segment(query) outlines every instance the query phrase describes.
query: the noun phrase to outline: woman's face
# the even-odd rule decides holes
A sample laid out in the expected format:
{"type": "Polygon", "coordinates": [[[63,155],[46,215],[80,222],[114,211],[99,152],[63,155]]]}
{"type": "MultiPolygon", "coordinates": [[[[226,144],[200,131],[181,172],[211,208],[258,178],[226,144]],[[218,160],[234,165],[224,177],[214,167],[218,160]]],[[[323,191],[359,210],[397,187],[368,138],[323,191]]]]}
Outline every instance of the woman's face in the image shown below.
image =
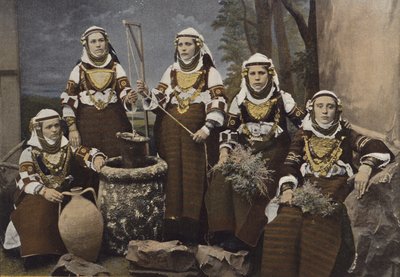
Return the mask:
{"type": "Polygon", "coordinates": [[[188,61],[189,60],[195,55],[195,51],[196,49],[194,39],[189,37],[180,37],[178,41],[177,48],[178,52],[180,56],[184,61],[188,61]]]}
{"type": "Polygon", "coordinates": [[[268,72],[266,68],[264,66],[260,65],[254,65],[248,67],[248,77],[250,86],[256,91],[259,91],[263,89],[267,83],[269,78],[268,72]]]}
{"type": "Polygon", "coordinates": [[[315,119],[318,123],[327,124],[331,123],[335,118],[336,111],[337,109],[337,105],[335,99],[330,96],[319,96],[314,102],[313,108],[314,110],[315,119]]]}
{"type": "Polygon", "coordinates": [[[106,53],[107,48],[106,47],[106,40],[103,35],[99,32],[94,33],[89,35],[87,40],[90,53],[95,57],[98,58],[103,57],[106,53]]]}
{"type": "Polygon", "coordinates": [[[43,121],[42,124],[42,132],[44,137],[49,139],[56,140],[57,140],[60,135],[61,128],[60,125],[60,120],[56,118],[55,119],[51,119],[43,121]]]}

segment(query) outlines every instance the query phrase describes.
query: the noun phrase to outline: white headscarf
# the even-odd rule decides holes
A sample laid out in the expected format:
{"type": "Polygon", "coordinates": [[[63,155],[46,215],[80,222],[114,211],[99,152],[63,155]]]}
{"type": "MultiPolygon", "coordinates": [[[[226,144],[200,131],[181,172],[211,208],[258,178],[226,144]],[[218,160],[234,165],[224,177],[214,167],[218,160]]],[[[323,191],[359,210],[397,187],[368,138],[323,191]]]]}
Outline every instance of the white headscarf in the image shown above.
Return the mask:
{"type": "MultiPolygon", "coordinates": [[[[316,135],[320,137],[324,137],[331,138],[333,137],[342,129],[340,124],[338,124],[336,130],[332,133],[326,136],[316,129],[317,127],[314,128],[313,120],[312,116],[313,112],[313,106],[316,99],[322,96],[327,96],[332,97],[335,101],[337,105],[337,112],[341,113],[342,109],[341,101],[337,95],[334,92],[326,90],[321,90],[313,95],[311,99],[306,102],[306,108],[308,112],[302,123],[302,128],[305,130],[312,131],[316,135]]],[[[319,126],[321,128],[326,130],[330,128],[334,124],[341,121],[341,115],[339,114],[337,118],[336,118],[331,122],[327,124],[323,124],[318,122],[314,119],[319,126]]]]}
{"type": "Polygon", "coordinates": [[[246,95],[248,99],[255,104],[259,104],[269,99],[272,95],[274,89],[274,85],[272,86],[271,91],[265,99],[254,99],[248,90],[246,83],[246,76],[249,66],[256,65],[262,65],[267,67],[269,71],[272,71],[272,82],[279,91],[279,80],[272,60],[266,56],[260,53],[255,53],[247,60],[243,62],[242,67],[242,74],[241,89],[238,95],[239,98],[244,98],[238,100],[243,100],[246,95]]]}
{"type": "Polygon", "coordinates": [[[201,57],[205,55],[206,54],[208,54],[214,64],[214,61],[211,52],[205,42],[203,37],[198,31],[191,27],[190,27],[183,30],[176,35],[175,42],[176,42],[176,44],[179,39],[179,37],[191,37],[196,40],[200,43],[200,55],[201,57]]]}
{"type": "MultiPolygon", "coordinates": [[[[31,119],[30,124],[31,137],[26,144],[37,147],[40,149],[42,149],[37,132],[38,129],[41,128],[40,123],[44,121],[58,118],[57,119],[61,120],[61,118],[59,114],[55,111],[51,109],[41,109],[36,116],[31,119]]],[[[63,136],[62,135],[61,142],[61,147],[65,146],[68,142],[68,140],[63,136]]],[[[45,137],[46,141],[51,145],[52,145],[56,142],[55,141],[51,139],[45,137]]]]}
{"type": "Polygon", "coordinates": [[[111,60],[112,58],[110,53],[108,53],[104,63],[100,66],[95,64],[90,57],[88,53],[87,40],[88,36],[94,33],[101,33],[105,38],[108,45],[107,48],[108,46],[109,52],[110,50],[109,37],[105,29],[97,26],[91,26],[83,32],[80,38],[80,41],[83,46],[83,49],[81,59],[83,62],[88,63],[96,67],[101,67],[108,64],[111,60]]]}

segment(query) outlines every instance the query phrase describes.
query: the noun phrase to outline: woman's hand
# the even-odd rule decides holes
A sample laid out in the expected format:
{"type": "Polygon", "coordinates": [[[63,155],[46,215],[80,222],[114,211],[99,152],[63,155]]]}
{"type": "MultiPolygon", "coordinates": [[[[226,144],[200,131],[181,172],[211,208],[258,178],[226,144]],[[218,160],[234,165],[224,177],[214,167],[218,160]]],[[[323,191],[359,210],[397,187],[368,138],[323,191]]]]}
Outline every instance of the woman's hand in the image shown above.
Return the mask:
{"type": "Polygon", "coordinates": [[[99,155],[95,157],[93,162],[93,166],[96,172],[100,172],[101,168],[104,166],[105,162],[105,160],[103,156],[99,155]]]}
{"type": "Polygon", "coordinates": [[[285,190],[282,194],[280,199],[280,203],[284,204],[288,204],[291,205],[292,203],[293,194],[293,190],[292,189],[289,189],[285,190]]]}
{"type": "Polygon", "coordinates": [[[359,171],[356,173],[354,181],[355,188],[357,191],[357,199],[360,199],[368,189],[368,183],[370,175],[372,171],[372,169],[370,166],[363,164],[359,167],[359,171]]]}
{"type": "Polygon", "coordinates": [[[132,90],[128,92],[124,99],[126,102],[132,105],[134,105],[136,102],[138,98],[138,96],[137,92],[136,92],[132,90]]]}
{"type": "Polygon", "coordinates": [[[51,202],[57,202],[61,203],[64,196],[63,195],[63,194],[54,189],[50,188],[48,188],[44,187],[39,193],[41,195],[47,200],[51,202]]]}
{"type": "Polygon", "coordinates": [[[69,140],[71,144],[72,147],[77,148],[81,145],[81,138],[79,132],[76,127],[74,128],[70,128],[69,133],[69,140]]]}
{"type": "Polygon", "coordinates": [[[136,89],[138,93],[142,95],[144,97],[149,97],[149,92],[148,88],[146,84],[143,80],[137,80],[136,84],[137,88],[138,89],[136,89]]]}
{"type": "Polygon", "coordinates": [[[205,130],[199,129],[193,136],[193,140],[198,143],[204,142],[207,138],[210,135],[208,134],[204,131],[205,130]]]}

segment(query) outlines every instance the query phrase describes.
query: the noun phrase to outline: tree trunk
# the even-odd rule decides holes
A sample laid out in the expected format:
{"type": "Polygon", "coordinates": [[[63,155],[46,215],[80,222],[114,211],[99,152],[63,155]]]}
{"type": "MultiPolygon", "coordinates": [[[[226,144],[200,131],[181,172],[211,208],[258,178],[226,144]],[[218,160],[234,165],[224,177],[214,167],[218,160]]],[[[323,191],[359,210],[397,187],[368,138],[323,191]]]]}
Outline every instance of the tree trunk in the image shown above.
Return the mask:
{"type": "Polygon", "coordinates": [[[266,55],[270,57],[272,52],[271,26],[271,22],[272,14],[271,7],[268,0],[255,0],[255,7],[257,23],[257,33],[258,41],[257,46],[258,52],[266,55]]]}
{"type": "Polygon", "coordinates": [[[293,5],[292,1],[288,0],[280,0],[291,15],[292,15],[298,27],[300,34],[304,41],[305,45],[306,56],[305,71],[305,78],[304,82],[306,89],[306,100],[311,98],[319,89],[319,72],[318,61],[317,44],[316,21],[316,9],[315,0],[310,0],[309,10],[309,14],[308,27],[302,14],[293,5]]]}
{"type": "Polygon", "coordinates": [[[281,83],[280,87],[284,90],[293,93],[294,89],[293,81],[291,71],[291,59],[289,47],[283,18],[282,7],[282,3],[278,0],[273,0],[273,4],[272,8],[273,12],[273,18],[277,41],[278,54],[279,66],[279,71],[278,69],[280,83],[281,83]]]}
{"type": "Polygon", "coordinates": [[[307,68],[306,73],[306,99],[310,99],[315,93],[319,91],[319,74],[318,55],[317,40],[316,17],[316,7],[315,0],[310,0],[310,5],[308,25],[309,36],[309,40],[306,44],[306,52],[310,62],[307,68]]]}
{"type": "Polygon", "coordinates": [[[257,51],[253,45],[252,40],[251,42],[250,36],[249,23],[247,19],[247,8],[244,0],[241,0],[241,2],[243,9],[243,23],[244,31],[247,43],[248,46],[251,53],[252,54],[256,53],[256,51],[257,51]]]}

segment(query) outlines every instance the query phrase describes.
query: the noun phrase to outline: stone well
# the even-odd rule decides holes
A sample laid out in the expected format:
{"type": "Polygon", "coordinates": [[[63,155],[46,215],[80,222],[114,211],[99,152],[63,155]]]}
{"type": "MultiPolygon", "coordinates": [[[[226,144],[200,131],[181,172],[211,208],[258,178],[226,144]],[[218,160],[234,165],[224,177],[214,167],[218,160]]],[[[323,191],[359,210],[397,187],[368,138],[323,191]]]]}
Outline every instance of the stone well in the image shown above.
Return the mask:
{"type": "Polygon", "coordinates": [[[109,254],[125,255],[130,240],[159,240],[161,237],[161,230],[164,211],[164,180],[167,170],[167,165],[165,161],[157,157],[149,156],[141,156],[138,160],[137,149],[135,149],[136,153],[129,153],[129,151],[122,151],[123,156],[109,159],[100,173],[99,202],[105,225],[104,242],[105,249],[109,254]],[[134,156],[136,159],[134,168],[127,167],[126,159],[126,155],[134,156]]]}

